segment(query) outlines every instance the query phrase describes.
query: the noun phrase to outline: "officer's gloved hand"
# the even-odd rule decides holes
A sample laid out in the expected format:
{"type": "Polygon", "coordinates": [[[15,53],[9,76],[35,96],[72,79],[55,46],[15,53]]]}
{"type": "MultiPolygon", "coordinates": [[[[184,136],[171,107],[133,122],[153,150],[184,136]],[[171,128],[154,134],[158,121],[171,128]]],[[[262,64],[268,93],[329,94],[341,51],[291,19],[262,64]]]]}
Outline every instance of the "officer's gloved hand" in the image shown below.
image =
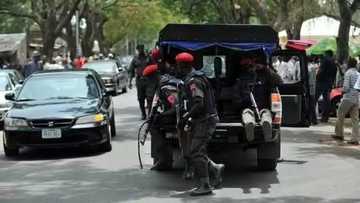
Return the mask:
{"type": "Polygon", "coordinates": [[[159,122],[161,118],[161,114],[159,113],[154,113],[153,117],[153,121],[151,122],[156,123],[158,123],[159,122]]]}

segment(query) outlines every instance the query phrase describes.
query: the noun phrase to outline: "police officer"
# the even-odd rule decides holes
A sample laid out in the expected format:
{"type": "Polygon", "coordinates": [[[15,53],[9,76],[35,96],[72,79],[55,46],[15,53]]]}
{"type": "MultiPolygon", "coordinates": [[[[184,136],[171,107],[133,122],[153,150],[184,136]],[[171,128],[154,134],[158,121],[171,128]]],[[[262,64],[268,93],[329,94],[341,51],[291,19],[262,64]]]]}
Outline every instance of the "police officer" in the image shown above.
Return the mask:
{"type": "Polygon", "coordinates": [[[146,66],[150,64],[151,62],[150,57],[146,54],[144,49],[144,45],[139,45],[135,48],[137,49],[138,55],[134,56],[133,60],[131,62],[129,67],[130,79],[129,84],[129,88],[132,88],[132,80],[135,76],[136,77],[136,81],[137,95],[140,108],[142,115],[142,120],[146,120],[145,100],[147,100],[148,107],[149,106],[150,106],[152,102],[151,98],[154,96],[150,94],[155,92],[151,92],[152,85],[150,80],[144,77],[143,76],[143,72],[146,66]]]}
{"type": "Polygon", "coordinates": [[[185,52],[179,54],[176,56],[177,68],[177,74],[184,82],[184,88],[179,97],[181,103],[180,107],[185,113],[181,117],[178,128],[190,131],[192,140],[190,146],[190,162],[194,169],[200,180],[200,185],[190,192],[192,196],[212,194],[212,188],[210,184],[209,176],[211,173],[214,177],[213,187],[219,187],[222,182],[222,173],[224,169],[224,164],[215,164],[207,155],[207,144],[212,133],[214,133],[218,119],[215,103],[214,94],[209,82],[203,73],[198,71],[194,71],[192,65],[194,59],[191,54],[185,52]]]}
{"type": "Polygon", "coordinates": [[[42,70],[42,68],[40,62],[41,56],[39,52],[38,51],[34,51],[32,57],[32,62],[24,66],[23,74],[25,78],[29,77],[32,73],[42,70]]]}
{"type": "Polygon", "coordinates": [[[157,86],[154,101],[151,108],[151,113],[149,116],[150,121],[151,145],[151,155],[154,160],[154,164],[151,170],[166,170],[171,169],[172,165],[172,154],[171,147],[167,144],[165,136],[165,131],[172,127],[172,131],[176,131],[175,128],[176,120],[175,105],[176,88],[177,84],[173,82],[169,82],[175,77],[171,77],[166,73],[166,69],[160,59],[160,53],[159,49],[153,49],[151,52],[151,59],[153,64],[146,67],[143,72],[143,76],[147,78],[147,79],[152,78],[157,79],[157,86]]]}

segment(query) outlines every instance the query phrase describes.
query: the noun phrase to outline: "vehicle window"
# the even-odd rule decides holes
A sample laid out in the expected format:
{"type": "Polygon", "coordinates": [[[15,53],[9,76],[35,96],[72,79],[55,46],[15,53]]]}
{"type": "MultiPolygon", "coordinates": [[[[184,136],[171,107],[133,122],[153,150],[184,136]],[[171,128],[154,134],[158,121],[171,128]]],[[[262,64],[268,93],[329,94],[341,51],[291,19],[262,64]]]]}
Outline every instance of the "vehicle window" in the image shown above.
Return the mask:
{"type": "Polygon", "coordinates": [[[18,96],[17,100],[28,100],[26,99],[34,100],[59,99],[64,99],[83,98],[94,99],[99,97],[99,91],[96,82],[92,77],[78,76],[63,76],[52,76],[38,77],[34,77],[30,79],[25,83],[18,96]]]}
{"type": "Polygon", "coordinates": [[[112,62],[106,62],[108,63],[103,62],[105,63],[91,63],[85,64],[85,68],[91,69],[99,73],[100,74],[108,73],[112,73],[116,72],[116,64],[112,62]]]}
{"type": "Polygon", "coordinates": [[[225,77],[226,71],[226,62],[225,64],[226,57],[224,56],[203,56],[203,68],[200,70],[203,71],[208,78],[223,77],[225,77]]]}
{"type": "Polygon", "coordinates": [[[9,77],[3,76],[1,76],[0,79],[0,91],[11,91],[12,89],[12,87],[8,78],[9,77]]]}
{"type": "Polygon", "coordinates": [[[298,56],[275,56],[272,58],[272,62],[273,66],[281,77],[284,83],[291,84],[291,83],[295,83],[301,81],[301,79],[300,60],[298,56]]]}

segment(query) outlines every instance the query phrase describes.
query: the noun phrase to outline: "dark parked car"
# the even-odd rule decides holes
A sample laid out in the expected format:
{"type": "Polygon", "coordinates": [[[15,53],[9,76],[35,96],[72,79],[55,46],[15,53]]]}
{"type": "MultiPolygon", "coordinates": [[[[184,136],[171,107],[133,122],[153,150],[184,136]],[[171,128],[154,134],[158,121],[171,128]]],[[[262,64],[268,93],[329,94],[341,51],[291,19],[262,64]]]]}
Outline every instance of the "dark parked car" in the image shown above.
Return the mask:
{"type": "Polygon", "coordinates": [[[127,91],[128,77],[128,73],[126,69],[126,68],[119,66],[117,62],[114,60],[102,60],[100,61],[95,61],[88,63],[84,65],[84,68],[95,70],[98,74],[100,74],[105,84],[107,91],[110,91],[115,96],[121,92],[123,92],[123,93],[127,91]]]}
{"type": "Polygon", "coordinates": [[[98,146],[101,151],[111,151],[111,136],[116,135],[115,120],[112,98],[108,93],[100,77],[95,71],[89,70],[74,70],[64,71],[64,70],[41,72],[33,74],[25,81],[18,94],[10,93],[5,96],[14,103],[7,113],[4,120],[4,151],[6,156],[14,156],[19,154],[19,148],[25,146],[38,148],[43,147],[47,148],[60,147],[87,146],[98,146]]]}

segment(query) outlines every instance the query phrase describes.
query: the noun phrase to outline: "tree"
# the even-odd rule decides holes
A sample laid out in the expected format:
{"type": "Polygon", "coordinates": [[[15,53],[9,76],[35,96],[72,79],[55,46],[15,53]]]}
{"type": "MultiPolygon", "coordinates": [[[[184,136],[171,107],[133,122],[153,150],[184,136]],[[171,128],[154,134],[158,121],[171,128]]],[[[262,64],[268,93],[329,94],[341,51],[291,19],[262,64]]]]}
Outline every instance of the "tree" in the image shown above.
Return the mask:
{"type": "Polygon", "coordinates": [[[27,22],[20,18],[16,18],[11,16],[5,15],[0,15],[0,20],[1,18],[0,25],[0,33],[15,33],[26,32],[27,24],[27,22]]]}
{"type": "Polygon", "coordinates": [[[251,1],[247,0],[174,0],[162,0],[162,2],[172,10],[175,10],[180,13],[188,16],[193,22],[198,23],[213,23],[236,24],[246,24],[250,23],[250,18],[252,15],[251,1]]]}
{"type": "Polygon", "coordinates": [[[56,40],[61,34],[64,27],[69,24],[71,19],[75,12],[81,0],[49,0],[45,1],[33,0],[19,0],[14,2],[13,0],[1,0],[0,14],[4,14],[15,17],[25,18],[29,18],[34,22],[39,25],[42,36],[43,44],[43,48],[42,52],[48,57],[51,58],[53,54],[53,48],[56,40]]]}
{"type": "Polygon", "coordinates": [[[160,1],[134,0],[125,0],[120,2],[115,6],[111,10],[110,14],[108,16],[108,20],[105,24],[105,36],[109,45],[111,46],[120,41],[127,39],[131,41],[135,41],[140,43],[149,44],[153,42],[156,39],[159,32],[166,24],[170,23],[183,22],[181,17],[173,13],[168,9],[164,7],[160,1]]]}
{"type": "Polygon", "coordinates": [[[290,39],[300,39],[300,32],[303,21],[320,15],[320,6],[318,1],[310,0],[201,0],[197,1],[183,0],[175,0],[175,2],[168,0],[162,0],[169,7],[173,9],[180,6],[181,9],[175,11],[188,15],[190,19],[195,20],[195,22],[223,23],[228,24],[244,24],[255,23],[268,24],[278,31],[286,30],[290,39]]]}
{"type": "Polygon", "coordinates": [[[352,21],[352,17],[357,10],[360,9],[360,0],[352,0],[352,2],[347,0],[337,0],[337,3],[339,8],[340,20],[340,24],[338,32],[337,43],[337,57],[339,62],[341,63],[347,60],[347,59],[349,55],[349,34],[352,21]]]}

